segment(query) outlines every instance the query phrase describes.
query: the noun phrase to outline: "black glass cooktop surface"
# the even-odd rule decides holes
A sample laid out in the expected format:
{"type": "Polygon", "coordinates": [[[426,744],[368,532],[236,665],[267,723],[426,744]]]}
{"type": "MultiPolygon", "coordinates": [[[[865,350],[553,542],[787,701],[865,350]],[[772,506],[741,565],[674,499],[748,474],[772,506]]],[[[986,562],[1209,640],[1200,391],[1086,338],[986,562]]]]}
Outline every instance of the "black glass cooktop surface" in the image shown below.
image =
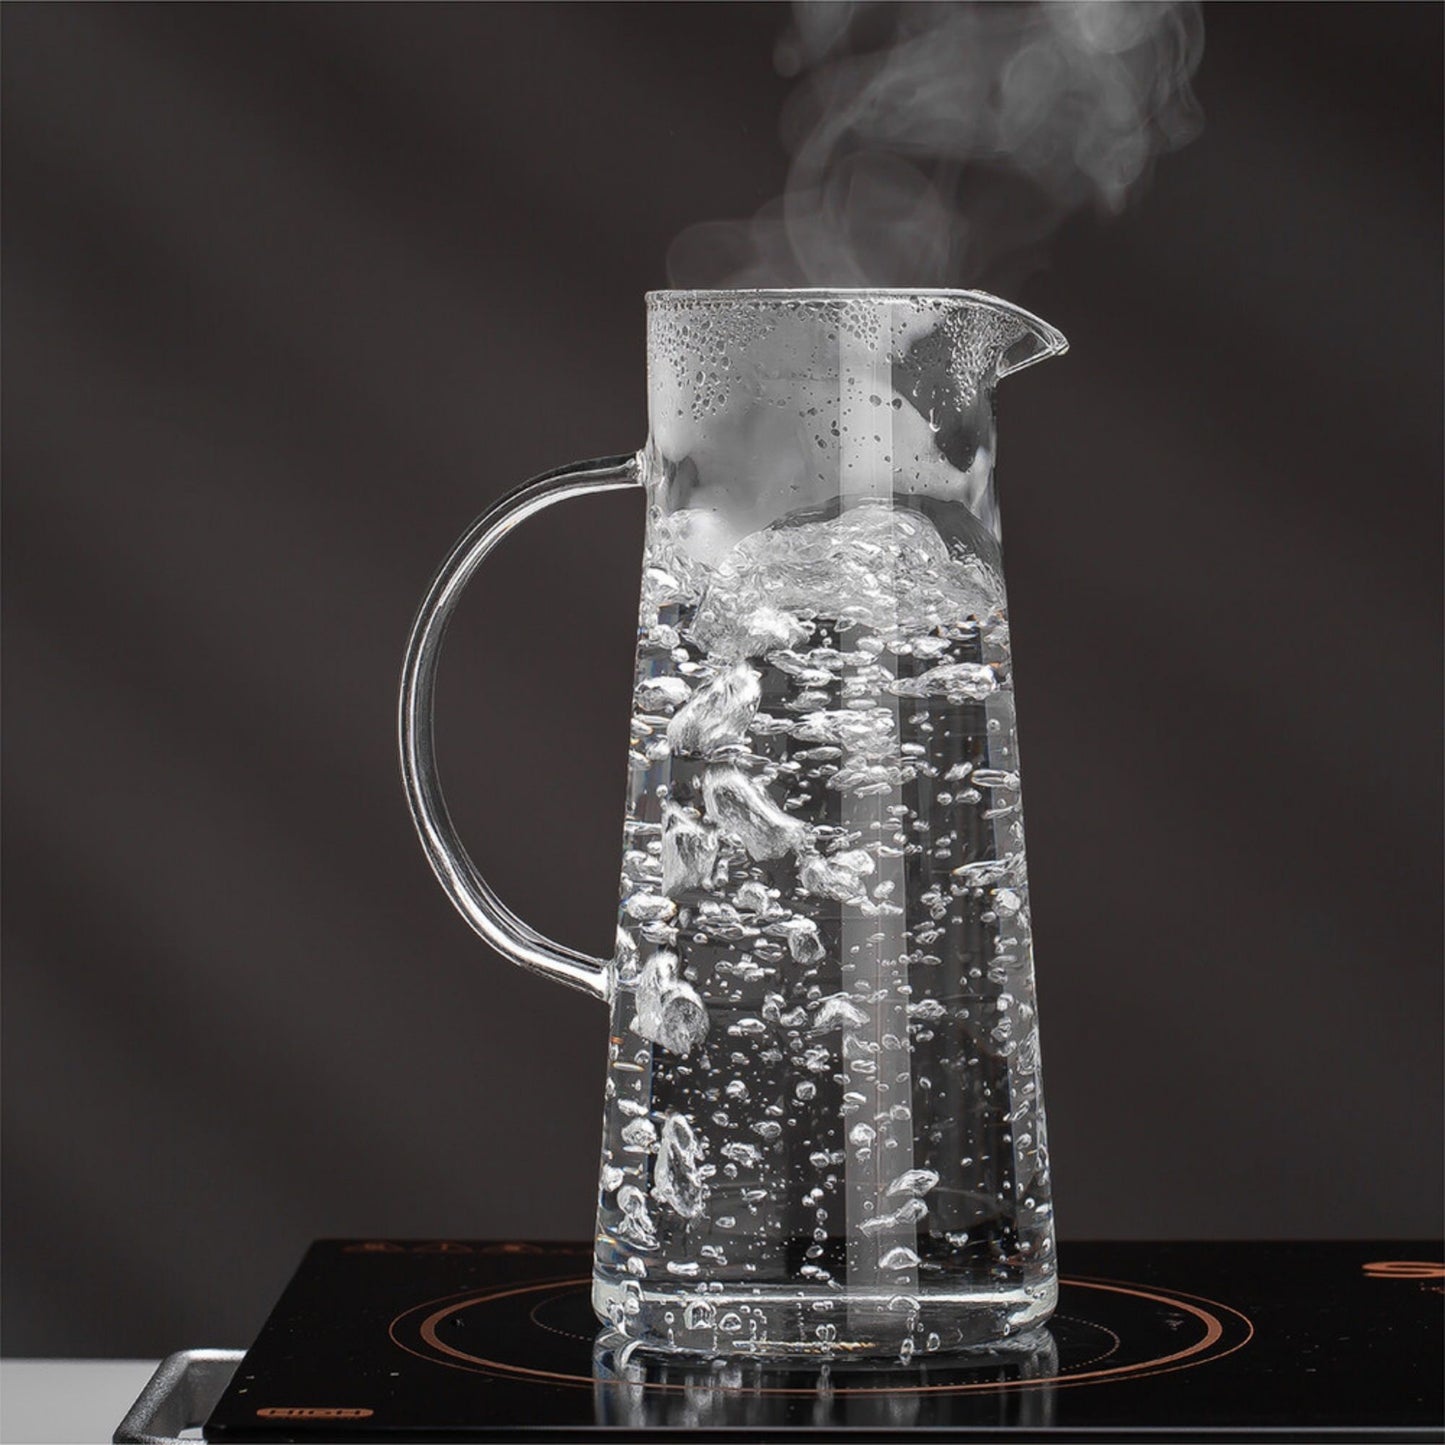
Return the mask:
{"type": "Polygon", "coordinates": [[[462,1241],[342,1240],[314,1243],[204,1429],[212,1441],[575,1439],[597,1433],[618,1440],[700,1434],[719,1439],[770,1439],[795,1433],[815,1439],[892,1440],[911,1430],[935,1439],[1270,1439],[1427,1440],[1444,1438],[1441,1362],[1445,1272],[1439,1245],[1359,1243],[1062,1244],[1061,1303],[1047,1331],[1028,1342],[964,1357],[917,1357],[909,1364],[669,1360],[619,1348],[590,1312],[587,1245],[462,1241]]]}

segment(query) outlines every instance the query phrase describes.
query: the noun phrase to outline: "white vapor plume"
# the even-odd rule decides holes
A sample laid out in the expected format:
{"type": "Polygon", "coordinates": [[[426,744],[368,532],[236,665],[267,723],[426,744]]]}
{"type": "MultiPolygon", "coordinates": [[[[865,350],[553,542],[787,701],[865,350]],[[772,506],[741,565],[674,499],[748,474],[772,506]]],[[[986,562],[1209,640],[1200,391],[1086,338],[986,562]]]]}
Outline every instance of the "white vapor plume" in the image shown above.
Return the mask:
{"type": "Polygon", "coordinates": [[[781,133],[791,159],[785,193],[748,221],[704,223],[687,228],[668,249],[669,280],[677,286],[909,285],[978,284],[984,277],[1016,281],[1039,260],[1041,245],[1066,218],[1085,209],[1117,214],[1159,157],[1197,136],[1203,121],[1190,85],[1203,50],[1203,24],[1196,0],[1046,0],[1042,3],[798,0],[775,60],[781,73],[800,76],[785,105],[781,133]]]}

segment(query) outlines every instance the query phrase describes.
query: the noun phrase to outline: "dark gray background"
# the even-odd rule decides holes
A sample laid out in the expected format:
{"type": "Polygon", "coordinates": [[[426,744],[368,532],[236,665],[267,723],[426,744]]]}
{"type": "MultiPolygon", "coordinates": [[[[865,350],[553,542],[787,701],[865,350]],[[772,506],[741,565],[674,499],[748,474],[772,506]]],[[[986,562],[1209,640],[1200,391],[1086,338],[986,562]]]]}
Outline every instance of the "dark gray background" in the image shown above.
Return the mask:
{"type": "MultiPolygon", "coordinates": [[[[9,6],[4,7],[8,739],[4,1035],[4,1351],[129,1356],[249,1340],[308,1238],[324,1234],[581,1237],[590,1230],[605,1033],[600,1008],[493,959],[444,902],[415,845],[395,774],[392,701],[405,630],[433,568],[469,518],[525,476],[578,457],[633,450],[644,438],[643,290],[663,283],[667,241],[689,221],[748,214],[782,184],[772,45],[787,15],[767,6],[9,6]]],[[[1073,222],[1017,297],[1066,331],[1073,353],[1002,388],[1000,477],[1015,625],[1051,1129],[1064,1237],[1420,1236],[1440,1227],[1440,6],[1210,7],[1199,89],[1208,124],[1122,220],[1073,222]]],[[[455,814],[481,865],[525,919],[586,950],[610,946],[641,518],[636,499],[602,497],[532,522],[477,582],[449,642],[439,739],[455,814]]]]}

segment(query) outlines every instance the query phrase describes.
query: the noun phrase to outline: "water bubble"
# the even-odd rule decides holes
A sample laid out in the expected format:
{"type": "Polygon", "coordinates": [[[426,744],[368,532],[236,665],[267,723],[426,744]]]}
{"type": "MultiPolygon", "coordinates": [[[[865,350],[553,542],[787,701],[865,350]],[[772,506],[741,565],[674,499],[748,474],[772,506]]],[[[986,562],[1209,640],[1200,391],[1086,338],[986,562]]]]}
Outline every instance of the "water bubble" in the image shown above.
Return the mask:
{"type": "Polygon", "coordinates": [[[840,993],[821,999],[812,1021],[811,1031],[816,1033],[827,1032],[841,1028],[861,1028],[868,1023],[868,1015],[848,995],[840,993]]]}
{"type": "Polygon", "coordinates": [[[684,1218],[693,1218],[702,1213],[708,1190],[701,1173],[702,1145],[686,1115],[674,1113],[667,1116],[664,1122],[657,1150],[652,1197],[660,1203],[666,1204],[684,1218]]]}
{"type": "Polygon", "coordinates": [[[898,697],[942,697],[952,703],[985,700],[998,690],[999,682],[993,668],[985,664],[967,662],[942,665],[928,670],[913,678],[899,678],[887,685],[887,691],[898,697]]]}
{"type": "Polygon", "coordinates": [[[626,916],[638,921],[666,920],[675,917],[677,910],[676,905],[672,900],[664,895],[646,892],[639,892],[632,895],[623,906],[623,911],[626,916]]]}
{"type": "Polygon", "coordinates": [[[916,769],[895,761],[869,761],[860,759],[840,768],[827,779],[827,787],[832,790],[849,793],[861,797],[891,794],[902,784],[914,780],[916,769]]]}
{"type": "Polygon", "coordinates": [[[776,925],[786,938],[789,952],[794,961],[801,963],[812,963],[821,960],[825,954],[825,949],[820,937],[816,921],[806,918],[793,918],[776,925]]]}
{"type": "Polygon", "coordinates": [[[708,817],[725,832],[739,839],[751,857],[759,861],[779,858],[801,846],[807,836],[805,826],[782,811],[762,787],[734,766],[709,767],[703,782],[703,790],[708,817]]]}
{"type": "Polygon", "coordinates": [[[755,1017],[745,1017],[730,1025],[728,1029],[729,1035],[738,1037],[762,1035],[768,1031],[768,1025],[762,1020],[755,1017]]]}
{"type": "Polygon", "coordinates": [[[978,769],[973,772],[971,780],[974,786],[992,789],[1018,789],[1020,782],[1019,774],[1015,772],[995,769],[978,769]]]}
{"type": "Polygon", "coordinates": [[[654,1249],[658,1246],[655,1226],[647,1210],[646,1199],[641,1190],[636,1185],[626,1185],[618,1192],[617,1201],[622,1213],[622,1218],[616,1229],[619,1234],[646,1249],[654,1249]]]}
{"type": "Polygon", "coordinates": [[[638,682],[634,696],[635,705],[640,711],[648,713],[670,712],[689,698],[691,689],[685,680],[675,675],[663,675],[643,679],[638,682]]]}
{"type": "Polygon", "coordinates": [[[625,1144],[633,1151],[650,1152],[655,1145],[657,1136],[655,1125],[650,1119],[644,1117],[633,1120],[623,1127],[620,1136],[625,1144]]]}
{"type": "Polygon", "coordinates": [[[863,878],[874,872],[876,866],[871,856],[862,850],[854,850],[826,859],[816,854],[809,854],[803,861],[799,869],[799,882],[806,891],[812,894],[845,902],[855,901],[864,896],[863,878]]]}
{"type": "Polygon", "coordinates": [[[881,1267],[889,1269],[906,1269],[916,1267],[920,1262],[920,1258],[914,1250],[903,1246],[898,1246],[889,1250],[880,1258],[879,1263],[881,1267]]]}
{"type": "Polygon", "coordinates": [[[907,1005],[907,1012],[909,1019],[928,1022],[936,1021],[945,1017],[947,1013],[945,1006],[937,1000],[932,998],[926,998],[907,1005]]]}
{"type": "Polygon", "coordinates": [[[674,953],[659,949],[653,953],[639,973],[635,995],[636,1011],[630,1027],[638,1036],[666,1048],[674,1054],[686,1056],[706,1037],[709,1025],[707,1011],[700,997],[691,985],[677,977],[678,959],[674,953]]]}
{"type": "Polygon", "coordinates": [[[769,912],[772,901],[765,885],[755,881],[750,881],[740,886],[733,898],[738,908],[757,914],[769,912]]]}
{"type": "Polygon", "coordinates": [[[894,1179],[888,1186],[887,1193],[892,1194],[905,1192],[921,1195],[936,1187],[940,1181],[940,1175],[934,1170],[922,1168],[908,1170],[894,1179]]]}
{"type": "Polygon", "coordinates": [[[996,860],[982,860],[953,869],[952,877],[967,887],[986,887],[1008,880],[1014,880],[1020,865],[1019,855],[1011,854],[996,860]]]}
{"type": "Polygon", "coordinates": [[[670,652],[679,647],[680,637],[676,629],[666,624],[657,623],[642,631],[639,638],[640,646],[643,650],[670,652]]]}
{"type": "Polygon", "coordinates": [[[710,882],[716,865],[720,844],[718,830],[708,822],[701,820],[693,810],[666,803],[663,808],[663,825],[661,855],[663,892],[674,897],[685,890],[705,887],[710,882]]]}
{"type": "Polygon", "coordinates": [[[723,747],[742,744],[745,740],[747,727],[757,709],[761,694],[758,672],[739,662],[696,693],[673,717],[667,728],[667,740],[674,753],[684,756],[707,755],[723,747]]]}

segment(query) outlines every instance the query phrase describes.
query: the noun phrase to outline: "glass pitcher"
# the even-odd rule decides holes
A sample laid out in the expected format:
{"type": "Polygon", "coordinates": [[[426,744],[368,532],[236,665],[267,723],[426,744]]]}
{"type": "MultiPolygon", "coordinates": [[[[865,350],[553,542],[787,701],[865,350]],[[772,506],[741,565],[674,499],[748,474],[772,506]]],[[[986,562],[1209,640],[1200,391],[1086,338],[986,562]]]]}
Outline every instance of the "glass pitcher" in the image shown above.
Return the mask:
{"type": "Polygon", "coordinates": [[[404,664],[400,724],[404,784],[427,858],[463,917],[502,956],[603,998],[611,1009],[593,1290],[598,1317],[644,1347],[718,1355],[899,1355],[955,1350],[1020,1336],[1053,1312],[1056,1278],[1008,628],[993,477],[995,380],[1067,348],[1060,333],[1017,307],[978,292],[794,291],[654,292],[647,297],[650,438],[640,455],[569,466],[526,484],[479,519],[451,553],[420,610],[404,664]],[[439,646],[457,597],[486,554],[522,519],[570,495],[642,486],[648,500],[616,955],[601,961],[554,943],[521,921],[492,893],[455,834],[436,777],[431,718],[439,646]]]}

